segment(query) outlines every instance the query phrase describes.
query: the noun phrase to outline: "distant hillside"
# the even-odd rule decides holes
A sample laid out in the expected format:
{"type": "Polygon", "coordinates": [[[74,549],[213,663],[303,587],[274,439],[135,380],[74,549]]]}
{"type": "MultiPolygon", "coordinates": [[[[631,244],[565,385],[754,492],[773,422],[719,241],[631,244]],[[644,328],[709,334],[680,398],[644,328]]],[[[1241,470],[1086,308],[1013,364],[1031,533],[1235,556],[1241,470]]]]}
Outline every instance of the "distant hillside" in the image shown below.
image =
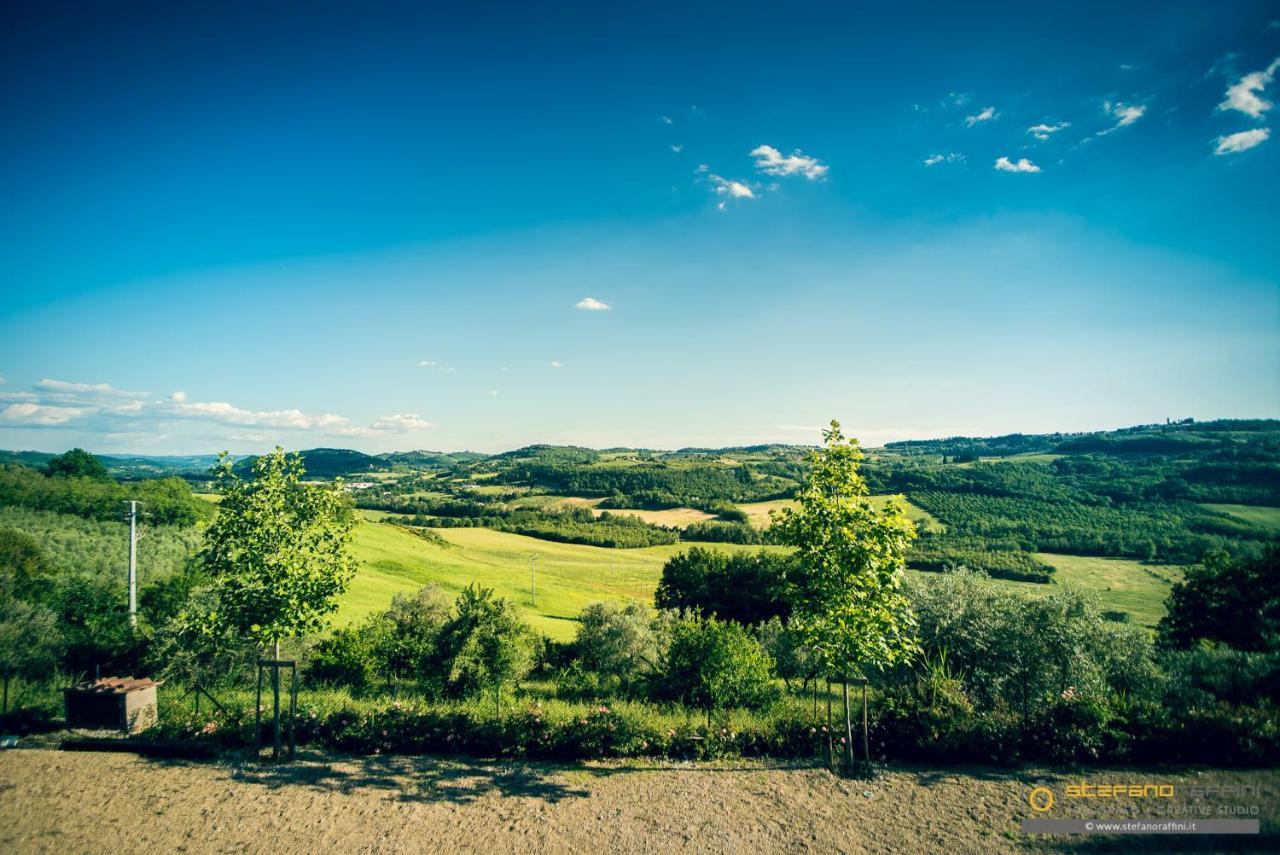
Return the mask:
{"type": "MultiPolygon", "coordinates": [[[[316,448],[298,451],[303,460],[307,477],[325,479],[358,474],[387,469],[387,462],[378,457],[348,449],[316,448]]],[[[256,457],[246,457],[235,462],[232,469],[243,477],[251,472],[256,457]]]]}

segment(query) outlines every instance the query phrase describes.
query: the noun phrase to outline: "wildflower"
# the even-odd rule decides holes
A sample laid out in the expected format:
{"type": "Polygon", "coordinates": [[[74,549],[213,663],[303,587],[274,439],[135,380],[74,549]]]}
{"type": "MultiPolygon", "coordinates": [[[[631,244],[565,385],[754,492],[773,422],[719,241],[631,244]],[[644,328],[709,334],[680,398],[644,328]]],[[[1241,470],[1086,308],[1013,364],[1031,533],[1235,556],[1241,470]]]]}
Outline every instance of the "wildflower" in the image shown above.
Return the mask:
{"type": "Polygon", "coordinates": [[[597,711],[602,714],[609,714],[609,709],[607,706],[601,705],[597,711]]]}
{"type": "Polygon", "coordinates": [[[846,743],[846,738],[844,737],[840,737],[839,741],[842,745],[846,743]]]}
{"type": "Polygon", "coordinates": [[[382,737],[384,737],[384,738],[388,736],[388,731],[384,728],[381,732],[382,737]]]}
{"type": "Polygon", "coordinates": [[[642,749],[648,749],[649,747],[649,743],[647,739],[643,740],[642,741],[642,749]]]}

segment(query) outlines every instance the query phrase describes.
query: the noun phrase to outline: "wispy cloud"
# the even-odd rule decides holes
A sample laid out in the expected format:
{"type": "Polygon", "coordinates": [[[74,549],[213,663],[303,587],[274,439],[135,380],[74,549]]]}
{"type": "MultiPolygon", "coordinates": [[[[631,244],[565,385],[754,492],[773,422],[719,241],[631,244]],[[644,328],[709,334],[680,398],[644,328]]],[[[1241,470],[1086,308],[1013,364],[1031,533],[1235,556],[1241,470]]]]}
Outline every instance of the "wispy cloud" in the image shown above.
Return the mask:
{"type": "Polygon", "coordinates": [[[966,126],[971,128],[978,124],[994,120],[999,115],[993,106],[987,106],[978,113],[974,115],[967,116],[965,119],[966,126]]]}
{"type": "Polygon", "coordinates": [[[994,168],[999,171],[1003,171],[1013,173],[1037,173],[1041,172],[1041,168],[1026,158],[1021,158],[1016,161],[1012,161],[1009,157],[1001,156],[994,162],[994,168]]]}
{"type": "Polygon", "coordinates": [[[435,367],[439,364],[435,361],[429,360],[422,360],[418,362],[418,366],[423,367],[435,367]]]}
{"type": "Polygon", "coordinates": [[[1222,155],[1233,154],[1249,150],[1259,145],[1268,139],[1270,135],[1270,128],[1258,128],[1217,137],[1214,155],[1222,155]]]}
{"type": "Polygon", "coordinates": [[[589,296],[583,298],[574,305],[576,309],[588,311],[606,311],[611,310],[612,306],[593,297],[589,296]]]}
{"type": "Polygon", "coordinates": [[[1070,122],[1062,122],[1053,125],[1042,123],[1032,126],[1027,129],[1027,133],[1033,135],[1037,140],[1046,141],[1050,139],[1052,135],[1064,129],[1070,127],[1070,122]]]}
{"type": "Polygon", "coordinates": [[[1094,136],[1099,137],[1108,135],[1124,127],[1131,125],[1144,116],[1147,110],[1146,105],[1106,101],[1103,106],[1104,114],[1115,120],[1115,124],[1098,132],[1094,136]]]}
{"type": "Polygon", "coordinates": [[[550,367],[554,369],[558,369],[562,367],[562,363],[557,360],[552,360],[550,363],[550,367]]]}
{"type": "Polygon", "coordinates": [[[1272,82],[1277,69],[1280,69],[1280,58],[1276,58],[1265,70],[1252,72],[1244,75],[1241,79],[1227,88],[1225,98],[1216,108],[1221,111],[1234,110],[1256,119],[1261,118],[1274,104],[1262,98],[1261,94],[1272,82]]]}
{"type": "Polygon", "coordinates": [[[674,125],[674,120],[670,117],[666,115],[659,116],[659,122],[666,125],[674,125]]]}
{"type": "Polygon", "coordinates": [[[753,199],[757,197],[751,187],[744,183],[736,180],[726,179],[713,173],[707,173],[708,179],[712,183],[713,192],[736,199],[753,199]]]}
{"type": "Polygon", "coordinates": [[[671,144],[670,147],[671,151],[675,153],[682,153],[684,146],[681,144],[671,144]]]}
{"type": "Polygon", "coordinates": [[[128,390],[109,385],[62,381],[47,378],[33,384],[31,392],[13,393],[5,397],[17,401],[0,410],[0,423],[33,427],[76,427],[103,434],[112,433],[122,425],[133,425],[134,432],[162,424],[195,421],[219,425],[282,431],[310,432],[331,436],[375,436],[421,429],[432,425],[416,414],[399,414],[377,418],[369,427],[355,425],[346,417],[330,413],[315,415],[297,409],[253,410],[222,401],[192,401],[184,391],[175,391],[166,398],[157,399],[148,392],[128,390]]]}
{"type": "Polygon", "coordinates": [[[938,164],[962,162],[966,159],[964,155],[956,152],[951,152],[944,154],[934,154],[924,159],[923,163],[927,168],[938,164]]]}
{"type": "Polygon", "coordinates": [[[789,155],[782,155],[778,149],[767,145],[761,145],[750,151],[750,156],[754,157],[756,168],[766,174],[777,176],[801,175],[810,180],[816,180],[824,177],[830,168],[813,157],[804,155],[800,149],[796,149],[789,155]]]}

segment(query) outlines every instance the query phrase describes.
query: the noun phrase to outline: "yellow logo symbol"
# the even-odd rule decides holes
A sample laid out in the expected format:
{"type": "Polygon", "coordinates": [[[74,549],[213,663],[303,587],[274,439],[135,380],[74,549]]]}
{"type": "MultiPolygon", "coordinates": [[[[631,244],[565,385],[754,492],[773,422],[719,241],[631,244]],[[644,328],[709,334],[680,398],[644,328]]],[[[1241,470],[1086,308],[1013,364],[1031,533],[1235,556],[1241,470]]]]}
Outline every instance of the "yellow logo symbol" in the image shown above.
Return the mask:
{"type": "Polygon", "coordinates": [[[1053,807],[1054,801],[1054,796],[1051,790],[1044,786],[1037,786],[1030,791],[1028,799],[1031,809],[1037,812],[1047,812],[1053,807]]]}

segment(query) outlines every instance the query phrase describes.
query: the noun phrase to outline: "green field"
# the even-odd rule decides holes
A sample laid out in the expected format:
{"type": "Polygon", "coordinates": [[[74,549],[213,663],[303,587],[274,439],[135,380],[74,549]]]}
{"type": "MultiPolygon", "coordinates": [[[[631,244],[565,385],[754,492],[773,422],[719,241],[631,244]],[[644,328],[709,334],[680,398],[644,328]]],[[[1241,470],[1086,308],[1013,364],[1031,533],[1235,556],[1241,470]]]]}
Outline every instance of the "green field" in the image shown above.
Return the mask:
{"type": "Polygon", "coordinates": [[[1231,516],[1267,530],[1274,534],[1280,534],[1280,507],[1233,504],[1205,503],[1202,507],[1231,516]]]}
{"type": "MultiPolygon", "coordinates": [[[[370,612],[386,607],[393,594],[412,591],[434,581],[452,596],[472,582],[491,588],[523,607],[534,628],[556,639],[569,639],[575,631],[574,619],[592,600],[627,599],[651,603],[663,564],[672,555],[689,548],[690,543],[621,550],[553,542],[479,528],[435,529],[451,545],[443,547],[391,525],[364,523],[358,528],[353,552],[361,564],[357,575],[344,598],[335,623],[342,625],[361,619],[370,612]],[[530,604],[530,573],[536,556],[537,605],[530,604]]],[[[719,549],[752,551],[761,548],[717,545],[719,549]]]]}
{"type": "MultiPolygon", "coordinates": [[[[335,623],[345,626],[387,606],[394,594],[411,592],[431,582],[440,585],[450,597],[472,582],[491,588],[521,606],[535,629],[559,640],[572,637],[575,618],[588,603],[598,600],[633,600],[650,604],[664,563],[671,556],[695,545],[687,543],[623,550],[551,542],[482,528],[436,529],[449,545],[441,546],[395,526],[367,522],[359,527],[353,550],[361,566],[343,601],[335,623]],[[536,557],[537,604],[530,603],[530,574],[536,557]]],[[[1128,612],[1135,622],[1152,628],[1164,614],[1164,601],[1173,582],[1181,577],[1178,568],[1145,565],[1137,561],[1037,553],[1036,558],[1057,569],[1057,584],[1069,584],[1098,594],[1106,608],[1128,612]]],[[[992,583],[1034,595],[1048,594],[1053,586],[993,579],[992,583]]],[[[714,544],[711,548],[734,551],[752,551],[761,547],[714,544]]]]}
{"type": "MultiPolygon", "coordinates": [[[[747,514],[752,524],[759,528],[767,528],[771,522],[770,512],[777,509],[794,506],[794,499],[779,499],[770,501],[738,504],[738,507],[747,514]]],[[[927,511],[908,501],[906,501],[907,515],[923,530],[941,531],[944,527],[927,511]]],[[[875,495],[870,497],[878,507],[882,507],[893,497],[886,495],[875,495]]]]}
{"type": "MultiPolygon", "coordinates": [[[[1181,578],[1181,570],[1177,567],[1148,565],[1132,560],[1039,553],[1034,553],[1037,560],[1055,567],[1055,585],[1070,585],[1096,593],[1107,609],[1128,612],[1135,622],[1153,628],[1165,614],[1165,600],[1172,585],[1181,578]]],[[[997,584],[1013,586],[1023,592],[1049,593],[1053,586],[998,580],[992,580],[997,584]]]]}

